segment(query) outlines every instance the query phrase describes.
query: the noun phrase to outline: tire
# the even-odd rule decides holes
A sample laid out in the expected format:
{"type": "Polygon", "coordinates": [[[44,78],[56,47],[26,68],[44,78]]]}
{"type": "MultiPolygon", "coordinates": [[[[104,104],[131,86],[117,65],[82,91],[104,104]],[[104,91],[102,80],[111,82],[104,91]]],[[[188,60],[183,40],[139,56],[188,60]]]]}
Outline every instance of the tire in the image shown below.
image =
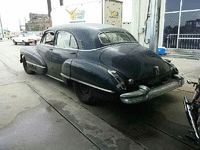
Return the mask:
{"type": "Polygon", "coordinates": [[[24,69],[27,74],[35,74],[35,72],[29,69],[27,65],[25,57],[23,57],[23,65],[24,69]]]}
{"type": "Polygon", "coordinates": [[[92,104],[94,104],[94,100],[92,88],[86,85],[78,83],[79,82],[73,82],[73,87],[76,94],[80,102],[91,105],[92,104]]]}
{"type": "Polygon", "coordinates": [[[22,44],[25,46],[26,45],[24,41],[22,41],[22,44]]]}
{"type": "Polygon", "coordinates": [[[22,44],[25,46],[30,44],[28,42],[22,41],[22,44]]]}
{"type": "Polygon", "coordinates": [[[18,43],[13,40],[14,45],[18,45],[16,44],[18,43]]]}

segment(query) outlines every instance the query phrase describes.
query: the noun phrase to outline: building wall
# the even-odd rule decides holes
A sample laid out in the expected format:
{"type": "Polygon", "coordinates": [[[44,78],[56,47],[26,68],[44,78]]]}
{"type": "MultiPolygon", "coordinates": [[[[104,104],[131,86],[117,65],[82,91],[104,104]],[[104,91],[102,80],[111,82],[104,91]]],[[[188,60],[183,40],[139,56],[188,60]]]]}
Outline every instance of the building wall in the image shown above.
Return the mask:
{"type": "MultiPolygon", "coordinates": [[[[149,22],[147,22],[151,20],[149,18],[151,14],[150,13],[150,4],[151,0],[132,0],[132,9],[131,7],[132,13],[130,14],[131,16],[131,21],[129,22],[125,22],[123,23],[123,27],[131,32],[141,45],[148,47],[149,47],[149,43],[148,38],[150,38],[150,34],[152,33],[151,29],[147,27],[149,22]]],[[[130,11],[123,8],[124,12],[122,13],[126,13],[126,11],[130,11]]]]}
{"type": "Polygon", "coordinates": [[[38,28],[39,31],[42,31],[47,29],[52,26],[52,23],[51,18],[50,18],[45,14],[34,14],[30,13],[29,18],[30,16],[30,21],[27,21],[29,22],[25,24],[25,27],[26,31],[32,31],[37,28],[38,28]]]}

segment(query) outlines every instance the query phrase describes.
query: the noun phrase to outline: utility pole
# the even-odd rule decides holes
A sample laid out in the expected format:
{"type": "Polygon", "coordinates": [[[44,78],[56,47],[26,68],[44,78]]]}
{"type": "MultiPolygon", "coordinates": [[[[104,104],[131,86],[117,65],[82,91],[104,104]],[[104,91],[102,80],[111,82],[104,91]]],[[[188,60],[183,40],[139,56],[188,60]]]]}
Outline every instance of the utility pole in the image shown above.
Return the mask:
{"type": "Polygon", "coordinates": [[[60,6],[63,6],[63,0],[60,0],[60,6]]]}
{"type": "Polygon", "coordinates": [[[151,13],[150,18],[151,16],[150,24],[151,30],[150,39],[149,48],[155,52],[157,53],[158,43],[158,33],[159,29],[158,31],[159,23],[159,12],[160,0],[151,0],[151,13]]]}
{"type": "Polygon", "coordinates": [[[19,18],[19,28],[21,32],[21,20],[19,18]]]}
{"type": "Polygon", "coordinates": [[[4,38],[4,36],[3,29],[1,17],[1,13],[0,15],[0,19],[1,31],[4,38]]]}
{"type": "Polygon", "coordinates": [[[48,16],[50,19],[51,7],[51,0],[47,0],[48,12],[48,16]]]}

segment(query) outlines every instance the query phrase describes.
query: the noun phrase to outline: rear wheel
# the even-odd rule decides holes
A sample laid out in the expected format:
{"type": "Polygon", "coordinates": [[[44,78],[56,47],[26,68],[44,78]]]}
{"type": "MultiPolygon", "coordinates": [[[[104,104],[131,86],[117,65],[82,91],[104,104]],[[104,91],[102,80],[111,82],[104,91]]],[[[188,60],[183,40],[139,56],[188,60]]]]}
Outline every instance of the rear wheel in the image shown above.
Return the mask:
{"type": "Polygon", "coordinates": [[[88,86],[77,82],[73,82],[73,86],[76,94],[79,99],[82,103],[89,104],[93,104],[94,102],[93,92],[91,87],[88,86]]]}
{"type": "Polygon", "coordinates": [[[23,57],[23,65],[24,69],[27,74],[35,74],[35,72],[29,69],[27,65],[25,57],[23,57]]]}

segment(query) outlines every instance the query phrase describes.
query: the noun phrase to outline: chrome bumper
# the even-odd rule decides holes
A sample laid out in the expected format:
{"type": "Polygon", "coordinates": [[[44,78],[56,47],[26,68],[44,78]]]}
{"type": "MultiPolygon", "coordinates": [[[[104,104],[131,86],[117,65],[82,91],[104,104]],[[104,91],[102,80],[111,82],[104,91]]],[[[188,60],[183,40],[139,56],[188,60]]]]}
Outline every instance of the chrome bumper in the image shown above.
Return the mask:
{"type": "Polygon", "coordinates": [[[139,86],[139,90],[127,93],[121,94],[120,96],[120,100],[124,103],[129,104],[133,104],[143,102],[148,100],[159,96],[163,94],[171,91],[177,88],[182,86],[184,83],[184,78],[182,76],[178,75],[174,75],[174,76],[171,82],[166,83],[165,85],[161,85],[151,89],[146,86],[142,85],[139,86]]]}

